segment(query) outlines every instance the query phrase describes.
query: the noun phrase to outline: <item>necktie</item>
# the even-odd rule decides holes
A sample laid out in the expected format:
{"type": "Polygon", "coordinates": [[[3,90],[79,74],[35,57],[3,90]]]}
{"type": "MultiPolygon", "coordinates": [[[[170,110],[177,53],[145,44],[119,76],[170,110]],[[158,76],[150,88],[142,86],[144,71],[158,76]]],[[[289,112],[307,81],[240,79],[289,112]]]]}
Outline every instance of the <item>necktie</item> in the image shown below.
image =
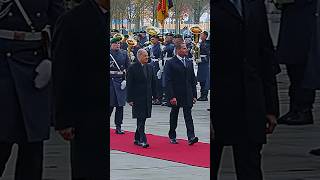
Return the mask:
{"type": "Polygon", "coordinates": [[[186,67],[186,62],[184,57],[182,60],[182,61],[185,67],[186,67]]]}
{"type": "Polygon", "coordinates": [[[242,16],[242,5],[241,0],[230,0],[234,5],[238,11],[241,16],[242,16]]]}
{"type": "Polygon", "coordinates": [[[146,65],[141,66],[143,67],[143,71],[146,78],[147,78],[147,69],[146,65]]]}

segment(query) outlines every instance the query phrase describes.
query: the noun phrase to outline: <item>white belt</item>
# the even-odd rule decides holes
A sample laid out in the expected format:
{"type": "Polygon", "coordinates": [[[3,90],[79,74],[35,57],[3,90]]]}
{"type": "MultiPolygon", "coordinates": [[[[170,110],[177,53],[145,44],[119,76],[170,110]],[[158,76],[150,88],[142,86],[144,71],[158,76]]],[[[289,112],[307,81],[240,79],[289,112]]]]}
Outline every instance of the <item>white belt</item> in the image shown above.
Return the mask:
{"type": "Polygon", "coordinates": [[[115,71],[110,71],[110,74],[115,75],[123,75],[123,72],[115,71]]]}
{"type": "Polygon", "coordinates": [[[201,58],[203,58],[207,57],[207,55],[200,55],[201,58]]]}
{"type": "Polygon", "coordinates": [[[158,59],[153,59],[152,57],[151,61],[154,62],[158,62],[160,60],[158,59]]]}
{"type": "Polygon", "coordinates": [[[0,28],[0,38],[12,40],[14,40],[37,41],[41,40],[42,38],[41,32],[33,32],[35,33],[29,32],[18,31],[2,30],[0,28]]]}

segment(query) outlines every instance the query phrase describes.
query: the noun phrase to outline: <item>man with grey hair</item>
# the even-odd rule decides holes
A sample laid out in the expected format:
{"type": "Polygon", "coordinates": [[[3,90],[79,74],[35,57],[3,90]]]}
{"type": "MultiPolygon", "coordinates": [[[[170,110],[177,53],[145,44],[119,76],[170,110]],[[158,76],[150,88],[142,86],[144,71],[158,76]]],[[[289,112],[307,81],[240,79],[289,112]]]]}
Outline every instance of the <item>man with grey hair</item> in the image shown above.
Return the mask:
{"type": "Polygon", "coordinates": [[[152,65],[148,64],[148,52],[144,49],[139,49],[137,53],[137,57],[138,61],[133,64],[128,68],[127,77],[127,101],[130,106],[132,106],[132,114],[133,118],[137,118],[137,128],[135,134],[134,140],[134,144],[145,148],[149,147],[145,133],[145,125],[146,119],[151,117],[152,101],[152,96],[155,97],[156,95],[156,78],[153,69],[152,65]]]}

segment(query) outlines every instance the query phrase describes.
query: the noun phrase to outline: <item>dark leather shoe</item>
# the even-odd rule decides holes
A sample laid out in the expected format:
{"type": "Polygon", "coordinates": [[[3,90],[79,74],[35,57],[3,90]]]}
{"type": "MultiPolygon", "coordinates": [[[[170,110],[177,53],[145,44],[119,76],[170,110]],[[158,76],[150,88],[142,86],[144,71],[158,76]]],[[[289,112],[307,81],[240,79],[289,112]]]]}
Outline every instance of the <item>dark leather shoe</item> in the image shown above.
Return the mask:
{"type": "Polygon", "coordinates": [[[134,140],[134,145],[136,145],[140,146],[140,141],[136,140],[134,140]]]}
{"type": "Polygon", "coordinates": [[[198,142],[198,137],[194,137],[188,141],[189,146],[190,145],[194,145],[193,144],[198,142]]]}
{"type": "Polygon", "coordinates": [[[175,139],[170,139],[170,143],[173,144],[178,144],[178,141],[174,138],[175,139]]]}
{"type": "Polygon", "coordinates": [[[197,101],[208,101],[208,98],[203,96],[202,96],[198,98],[197,101]]]}
{"type": "Polygon", "coordinates": [[[298,113],[294,111],[289,111],[289,112],[279,118],[277,121],[278,124],[287,124],[288,119],[293,119],[298,118],[298,113]]]}
{"type": "Polygon", "coordinates": [[[149,147],[149,144],[144,142],[143,142],[139,144],[141,145],[139,146],[143,146],[141,147],[145,148],[149,147]]]}
{"type": "Polygon", "coordinates": [[[115,133],[118,134],[125,134],[123,130],[119,129],[116,129],[115,133]]]}
{"type": "Polygon", "coordinates": [[[309,152],[311,154],[316,156],[320,156],[320,148],[316,149],[314,149],[309,152]]]}
{"type": "Polygon", "coordinates": [[[298,112],[298,113],[296,118],[288,118],[286,122],[287,125],[305,125],[312,124],[314,123],[313,119],[313,115],[311,110],[305,110],[307,111],[302,111],[298,112]]]}

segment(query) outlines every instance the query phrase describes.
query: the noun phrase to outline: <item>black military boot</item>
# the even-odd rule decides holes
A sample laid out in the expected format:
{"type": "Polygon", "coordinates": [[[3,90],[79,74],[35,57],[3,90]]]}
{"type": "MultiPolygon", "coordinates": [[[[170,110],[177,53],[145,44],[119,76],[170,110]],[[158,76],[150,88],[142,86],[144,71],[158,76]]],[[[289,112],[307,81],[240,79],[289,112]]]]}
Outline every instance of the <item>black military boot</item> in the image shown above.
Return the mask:
{"type": "Polygon", "coordinates": [[[204,91],[201,92],[201,96],[196,100],[200,101],[208,101],[208,97],[206,96],[208,96],[208,92],[204,90],[204,91]]]}
{"type": "Polygon", "coordinates": [[[288,119],[291,119],[298,118],[298,114],[297,111],[290,111],[284,115],[277,120],[277,123],[280,124],[287,124],[288,119]]]}
{"type": "Polygon", "coordinates": [[[316,149],[314,149],[309,152],[311,154],[316,156],[320,156],[320,148],[316,149]]]}
{"type": "Polygon", "coordinates": [[[116,130],[115,133],[118,134],[125,134],[123,130],[121,130],[121,126],[116,126],[116,130]]]}
{"type": "Polygon", "coordinates": [[[287,120],[286,124],[289,125],[303,125],[312,124],[314,123],[313,119],[313,115],[311,110],[309,109],[301,111],[298,112],[298,117],[296,118],[291,118],[287,119],[287,120]]]}

